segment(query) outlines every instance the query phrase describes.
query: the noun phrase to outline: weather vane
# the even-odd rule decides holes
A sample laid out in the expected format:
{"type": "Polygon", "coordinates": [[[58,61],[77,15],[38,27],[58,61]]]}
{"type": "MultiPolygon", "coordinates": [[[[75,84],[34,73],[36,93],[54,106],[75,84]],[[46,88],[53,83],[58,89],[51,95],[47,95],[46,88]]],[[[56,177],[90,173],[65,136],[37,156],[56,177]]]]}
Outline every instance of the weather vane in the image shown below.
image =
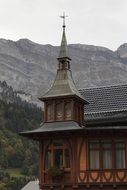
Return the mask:
{"type": "Polygon", "coordinates": [[[65,18],[69,16],[65,15],[64,11],[62,16],[59,17],[63,19],[63,28],[65,28],[66,27],[65,22],[65,18]]]}

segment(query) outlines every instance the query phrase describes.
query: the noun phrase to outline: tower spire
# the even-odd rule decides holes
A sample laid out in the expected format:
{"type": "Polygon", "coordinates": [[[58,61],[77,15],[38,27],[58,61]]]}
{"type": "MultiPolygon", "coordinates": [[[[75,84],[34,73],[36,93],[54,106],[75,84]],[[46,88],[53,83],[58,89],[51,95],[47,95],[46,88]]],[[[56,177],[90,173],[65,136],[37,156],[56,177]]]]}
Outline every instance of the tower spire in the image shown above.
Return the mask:
{"type": "Polygon", "coordinates": [[[58,59],[59,63],[59,67],[60,71],[62,69],[70,69],[70,60],[71,60],[68,55],[67,44],[66,36],[65,31],[65,26],[66,28],[65,22],[65,18],[67,17],[64,12],[62,16],[60,16],[63,20],[63,27],[62,25],[63,29],[62,39],[61,43],[59,55],[58,59]]]}
{"type": "Polygon", "coordinates": [[[84,98],[82,96],[78,91],[76,88],[75,84],[72,77],[72,73],[70,67],[70,59],[67,53],[67,44],[65,32],[65,26],[66,28],[65,21],[65,17],[66,17],[64,13],[62,14],[64,15],[60,17],[63,19],[63,32],[61,44],[59,57],[57,58],[58,60],[58,68],[57,72],[56,77],[52,86],[47,93],[46,93],[39,99],[43,101],[44,100],[55,98],[66,97],[64,96],[69,97],[71,96],[76,97],[82,101],[85,102],[84,98]]]}
{"type": "Polygon", "coordinates": [[[65,14],[64,12],[62,16],[59,17],[63,19],[63,24],[62,28],[63,26],[63,31],[61,44],[60,48],[59,57],[57,58],[67,58],[68,56],[67,46],[67,42],[66,38],[65,29],[66,25],[65,24],[65,20],[67,16],[65,14]]]}

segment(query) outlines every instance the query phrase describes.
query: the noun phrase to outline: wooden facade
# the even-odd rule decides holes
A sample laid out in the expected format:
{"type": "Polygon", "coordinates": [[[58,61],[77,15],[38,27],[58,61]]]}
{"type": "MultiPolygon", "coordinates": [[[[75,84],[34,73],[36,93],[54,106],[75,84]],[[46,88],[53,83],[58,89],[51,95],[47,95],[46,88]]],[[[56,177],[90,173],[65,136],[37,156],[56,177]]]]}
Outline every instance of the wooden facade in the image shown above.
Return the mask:
{"type": "Polygon", "coordinates": [[[68,121],[72,120],[77,122],[81,125],[85,124],[84,123],[84,104],[82,104],[82,102],[75,98],[68,98],[64,97],[61,99],[51,100],[44,102],[45,111],[44,114],[44,121],[47,122],[67,121],[68,121]]]}
{"type": "MultiPolygon", "coordinates": [[[[77,189],[82,190],[88,189],[93,190],[98,190],[102,189],[107,190],[112,190],[114,189],[123,190],[127,189],[127,113],[127,109],[113,111],[110,109],[101,111],[97,108],[96,112],[88,111],[84,119],[84,111],[90,102],[85,100],[85,94],[81,95],[76,88],[72,78],[70,67],[70,59],[67,53],[67,46],[65,32],[65,25],[63,25],[63,33],[59,58],[58,59],[58,68],[56,78],[52,87],[47,93],[39,99],[44,102],[44,121],[40,128],[32,131],[23,132],[21,135],[40,141],[40,158],[39,171],[40,169],[39,185],[41,190],[50,190],[48,189],[58,190],[62,189],[69,190],[77,189]]],[[[93,95],[91,98],[95,98],[93,95]]]]}
{"type": "Polygon", "coordinates": [[[79,134],[74,133],[70,134],[66,134],[66,138],[63,133],[63,135],[55,134],[51,137],[46,139],[40,143],[40,160],[42,171],[41,169],[40,182],[40,187],[43,189],[75,189],[101,189],[99,188],[111,190],[115,188],[120,190],[127,189],[127,133],[121,131],[115,132],[108,132],[107,130],[100,133],[98,131],[91,134],[91,132],[84,132],[84,134],[79,133],[79,134]],[[50,166],[55,164],[53,158],[55,155],[55,150],[57,149],[63,150],[68,149],[69,155],[68,157],[69,161],[68,165],[66,167],[65,160],[63,164],[59,167],[64,168],[64,174],[60,180],[54,182],[53,178],[48,173],[48,168],[46,168],[46,159],[47,159],[46,155],[48,151],[48,146],[52,145],[52,153],[51,164],[50,166]],[[99,152],[99,164],[94,168],[91,167],[90,159],[94,160],[94,156],[96,159],[96,151],[99,152]],[[93,149],[95,152],[92,158],[90,154],[91,150],[90,145],[99,143],[99,149],[93,149]],[[110,164],[106,166],[106,160],[104,158],[106,151],[110,154],[111,166],[110,164]],[[57,147],[53,147],[53,142],[60,142],[63,141],[63,146],[57,147]],[[121,163],[117,163],[121,160],[115,160],[119,158],[117,158],[117,154],[122,154],[121,163]],[[105,148],[102,146],[105,145],[105,148]]]}

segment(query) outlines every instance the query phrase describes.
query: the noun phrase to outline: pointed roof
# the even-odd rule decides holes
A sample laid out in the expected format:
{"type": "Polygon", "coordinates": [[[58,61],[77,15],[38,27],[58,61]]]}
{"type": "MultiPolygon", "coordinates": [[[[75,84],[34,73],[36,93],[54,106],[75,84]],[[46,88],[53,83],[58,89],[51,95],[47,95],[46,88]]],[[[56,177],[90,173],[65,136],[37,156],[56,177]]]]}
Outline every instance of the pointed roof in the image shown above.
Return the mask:
{"type": "Polygon", "coordinates": [[[84,98],[79,92],[76,87],[72,77],[72,72],[69,70],[58,70],[57,73],[55,80],[52,86],[47,93],[43,95],[40,99],[41,100],[48,99],[46,98],[51,98],[67,96],[74,96],[86,102],[84,99],[84,98]]]}
{"type": "Polygon", "coordinates": [[[70,60],[71,60],[68,55],[67,47],[67,43],[65,31],[65,14],[62,16],[63,20],[63,32],[62,39],[61,43],[59,56],[58,59],[59,64],[61,65],[65,64],[65,67],[60,67],[58,68],[55,80],[52,86],[49,90],[49,91],[45,93],[42,97],[38,98],[41,100],[49,99],[57,97],[72,96],[76,97],[85,102],[86,103],[88,102],[84,100],[84,98],[79,92],[76,87],[72,77],[72,73],[69,66],[66,67],[66,64],[70,65],[70,60]]]}
{"type": "Polygon", "coordinates": [[[63,27],[63,31],[61,44],[60,48],[59,57],[57,58],[63,58],[68,57],[67,43],[65,31],[65,27],[63,27]]]}
{"type": "Polygon", "coordinates": [[[60,17],[63,19],[63,24],[62,28],[63,26],[63,31],[61,44],[60,48],[59,57],[57,58],[63,58],[68,57],[67,43],[65,31],[65,26],[66,28],[65,21],[65,16],[66,18],[65,13],[62,14],[64,15],[60,17]]]}

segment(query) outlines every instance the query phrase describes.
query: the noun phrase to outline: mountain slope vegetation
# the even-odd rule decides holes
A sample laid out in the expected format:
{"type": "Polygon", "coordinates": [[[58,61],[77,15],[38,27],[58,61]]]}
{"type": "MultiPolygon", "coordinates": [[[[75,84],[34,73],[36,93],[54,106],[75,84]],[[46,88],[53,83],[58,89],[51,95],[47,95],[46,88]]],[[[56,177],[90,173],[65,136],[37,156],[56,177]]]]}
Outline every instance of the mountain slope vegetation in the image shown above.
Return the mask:
{"type": "MultiPolygon", "coordinates": [[[[4,189],[15,190],[21,189],[21,186],[20,181],[18,181],[19,187],[12,185],[13,188],[11,189],[11,186],[8,186],[9,183],[13,183],[9,181],[12,180],[14,184],[17,179],[13,177],[13,181],[8,171],[15,170],[13,169],[18,168],[20,172],[23,176],[33,176],[37,177],[38,175],[38,146],[37,142],[34,142],[30,140],[23,138],[19,136],[19,132],[26,130],[30,130],[34,129],[39,126],[39,124],[42,120],[42,110],[34,105],[21,100],[20,97],[16,96],[16,94],[11,87],[7,85],[5,81],[4,82],[0,82],[2,91],[1,89],[0,97],[0,152],[0,189],[4,189]]],[[[26,182],[27,182],[26,178],[22,178],[22,186],[26,180],[26,182]]]]}

